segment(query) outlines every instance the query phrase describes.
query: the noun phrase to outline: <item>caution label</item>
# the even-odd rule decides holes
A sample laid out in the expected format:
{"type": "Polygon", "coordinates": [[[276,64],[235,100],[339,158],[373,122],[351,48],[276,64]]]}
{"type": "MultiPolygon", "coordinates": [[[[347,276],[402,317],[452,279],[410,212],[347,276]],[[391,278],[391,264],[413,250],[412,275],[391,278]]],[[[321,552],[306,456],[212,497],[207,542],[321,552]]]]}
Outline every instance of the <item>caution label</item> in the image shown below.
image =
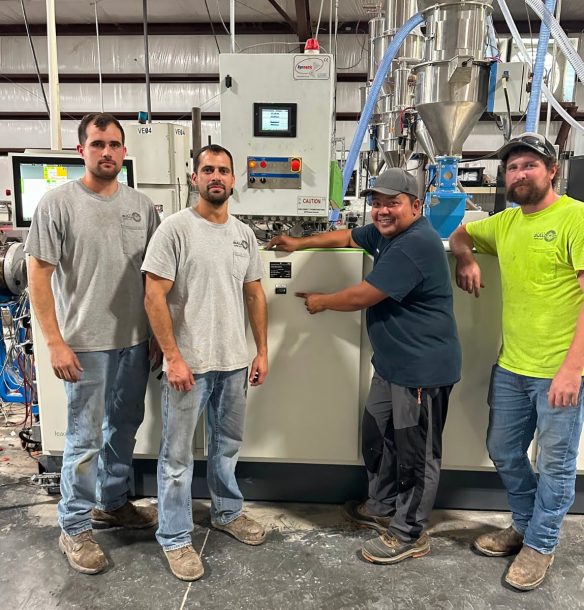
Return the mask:
{"type": "Polygon", "coordinates": [[[326,197],[302,196],[297,197],[297,210],[298,214],[313,216],[325,216],[327,213],[327,208],[328,202],[326,197]]]}

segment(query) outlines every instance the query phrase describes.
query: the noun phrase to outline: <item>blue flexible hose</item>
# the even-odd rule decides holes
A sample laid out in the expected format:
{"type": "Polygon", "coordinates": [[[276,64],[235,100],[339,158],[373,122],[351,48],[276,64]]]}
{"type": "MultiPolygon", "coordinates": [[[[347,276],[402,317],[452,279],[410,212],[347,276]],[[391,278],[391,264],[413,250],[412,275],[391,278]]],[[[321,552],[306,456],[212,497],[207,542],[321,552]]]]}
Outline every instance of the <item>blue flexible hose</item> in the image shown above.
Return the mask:
{"type": "Polygon", "coordinates": [[[389,46],[382,60],[373,82],[362,113],[357,128],[343,171],[343,186],[342,197],[344,198],[361,146],[367,130],[368,124],[376,103],[382,86],[394,58],[408,35],[418,26],[422,24],[424,20],[421,14],[418,13],[409,19],[405,23],[396,34],[389,46]]]}
{"type": "MultiPolygon", "coordinates": [[[[530,96],[526,118],[526,126],[525,131],[532,132],[536,132],[539,120],[539,114],[541,94],[541,88],[544,76],[545,62],[550,36],[550,27],[542,20],[540,31],[539,39],[533,73],[531,94],[530,96]]],[[[548,10],[553,14],[557,0],[546,0],[545,5],[548,10]]]]}

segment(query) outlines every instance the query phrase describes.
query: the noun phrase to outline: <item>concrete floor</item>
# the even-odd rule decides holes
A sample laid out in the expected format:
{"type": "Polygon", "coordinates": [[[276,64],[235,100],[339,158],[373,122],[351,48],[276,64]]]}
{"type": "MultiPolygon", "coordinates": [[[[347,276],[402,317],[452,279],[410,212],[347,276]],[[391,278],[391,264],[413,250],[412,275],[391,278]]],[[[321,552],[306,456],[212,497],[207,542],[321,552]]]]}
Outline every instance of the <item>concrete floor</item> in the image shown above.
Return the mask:
{"type": "Polygon", "coordinates": [[[194,608],[217,609],[393,609],[400,610],[439,609],[481,610],[492,609],[584,609],[584,516],[569,516],[565,523],[562,540],[548,578],[538,591],[518,593],[502,582],[510,558],[487,558],[470,551],[472,538],[493,526],[504,527],[510,521],[507,513],[436,510],[430,528],[432,552],[424,558],[408,560],[394,566],[375,566],[360,559],[361,544],[374,534],[354,528],[343,519],[340,506],[298,504],[248,503],[247,512],[271,530],[266,543],[260,547],[248,547],[209,527],[208,503],[194,501],[196,527],[193,537],[194,546],[202,555],[206,575],[196,583],[184,583],[172,577],[152,530],[128,532],[120,529],[95,532],[111,564],[106,573],[94,576],[82,575],[72,570],[57,548],[56,498],[29,484],[27,476],[36,471],[36,463],[18,448],[18,441],[0,434],[0,542],[0,609],[81,609],[85,610],[166,608],[180,610],[194,608]]]}

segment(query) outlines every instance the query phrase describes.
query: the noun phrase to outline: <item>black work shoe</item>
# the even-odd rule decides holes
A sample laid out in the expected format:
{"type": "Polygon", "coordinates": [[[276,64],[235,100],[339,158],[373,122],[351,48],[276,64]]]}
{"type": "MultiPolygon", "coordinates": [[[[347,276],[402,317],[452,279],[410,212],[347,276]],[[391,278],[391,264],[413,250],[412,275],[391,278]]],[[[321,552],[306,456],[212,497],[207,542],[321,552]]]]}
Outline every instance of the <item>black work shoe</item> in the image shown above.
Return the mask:
{"type": "Polygon", "coordinates": [[[365,543],[362,549],[362,554],[363,558],[370,562],[380,564],[390,564],[397,563],[410,557],[415,558],[422,557],[430,552],[430,548],[428,535],[424,532],[419,539],[411,542],[403,542],[391,533],[386,533],[365,543]]]}
{"type": "Polygon", "coordinates": [[[345,517],[353,523],[360,526],[370,528],[375,530],[382,534],[386,532],[391,521],[391,517],[387,516],[377,516],[373,515],[366,510],[366,503],[364,502],[360,503],[356,501],[348,501],[343,507],[343,513],[345,517]]]}

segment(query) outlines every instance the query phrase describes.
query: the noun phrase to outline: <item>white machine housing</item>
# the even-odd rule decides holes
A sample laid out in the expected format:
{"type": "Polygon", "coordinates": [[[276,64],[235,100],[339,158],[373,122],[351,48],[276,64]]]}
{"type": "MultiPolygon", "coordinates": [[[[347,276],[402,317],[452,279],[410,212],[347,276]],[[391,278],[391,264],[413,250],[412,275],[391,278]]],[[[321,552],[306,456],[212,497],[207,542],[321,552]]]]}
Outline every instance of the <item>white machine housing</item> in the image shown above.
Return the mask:
{"type": "Polygon", "coordinates": [[[230,201],[230,211],[241,218],[288,219],[322,219],[328,217],[329,190],[335,73],[332,55],[274,54],[220,54],[221,113],[221,144],[233,154],[236,180],[234,193],[230,201]],[[269,110],[273,108],[272,123],[269,122],[269,110]]]}
{"type": "Polygon", "coordinates": [[[179,210],[188,206],[189,185],[191,172],[190,153],[191,136],[190,128],[179,124],[162,122],[144,124],[136,123],[124,125],[128,154],[136,158],[137,173],[141,180],[136,184],[136,188],[151,198],[163,218],[179,210]]]}

